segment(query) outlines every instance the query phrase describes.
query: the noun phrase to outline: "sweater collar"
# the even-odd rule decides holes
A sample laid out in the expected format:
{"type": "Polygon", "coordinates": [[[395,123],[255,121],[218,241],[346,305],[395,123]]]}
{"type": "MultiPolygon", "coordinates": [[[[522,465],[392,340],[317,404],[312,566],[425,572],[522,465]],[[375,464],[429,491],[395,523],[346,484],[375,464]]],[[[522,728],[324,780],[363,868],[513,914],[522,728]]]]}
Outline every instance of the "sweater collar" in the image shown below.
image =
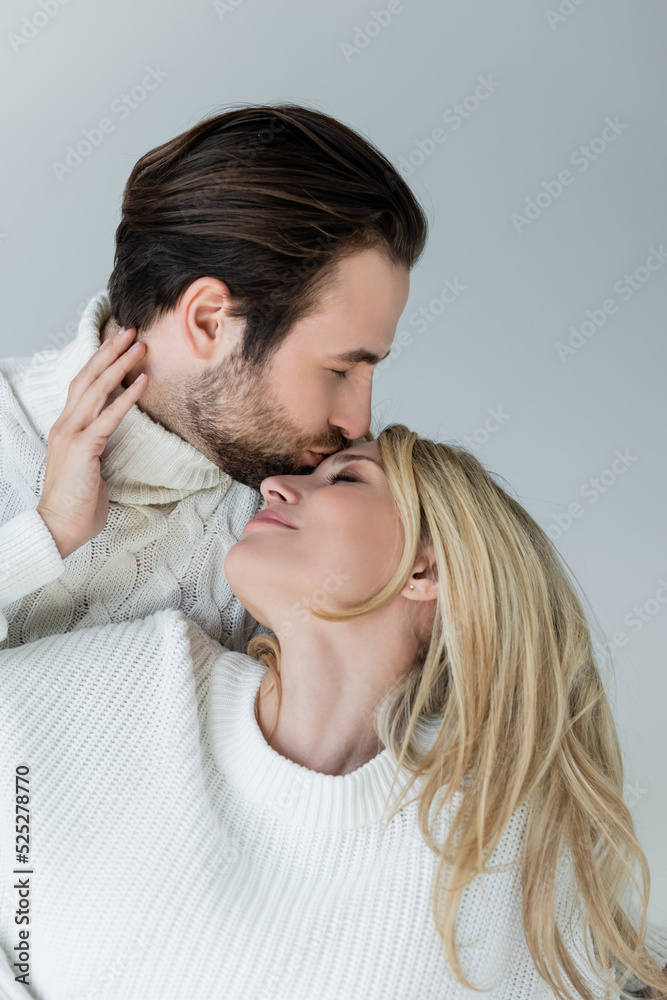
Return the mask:
{"type": "MultiPolygon", "coordinates": [[[[396,771],[395,761],[388,747],[358,769],[345,775],[329,775],[311,770],[282,756],[267,743],[255,717],[253,702],[267,667],[245,653],[227,652],[218,658],[212,668],[207,721],[210,744],[217,766],[244,799],[268,811],[282,821],[296,826],[323,829],[337,829],[370,826],[380,821],[388,801],[393,778],[396,771]]],[[[404,787],[409,774],[402,769],[396,782],[395,795],[404,787]]]]}
{"type": "MultiPolygon", "coordinates": [[[[186,441],[153,420],[135,404],[109,438],[101,459],[101,469],[112,501],[125,503],[156,504],[180,500],[194,492],[222,485],[228,488],[232,482],[231,477],[186,441]]],[[[103,290],[90,300],[81,318],[76,337],[59,351],[47,350],[35,356],[26,379],[26,388],[30,394],[31,410],[41,437],[45,440],[51,427],[65,406],[69,383],[101,344],[101,332],[111,312],[108,294],[103,290]]]]}

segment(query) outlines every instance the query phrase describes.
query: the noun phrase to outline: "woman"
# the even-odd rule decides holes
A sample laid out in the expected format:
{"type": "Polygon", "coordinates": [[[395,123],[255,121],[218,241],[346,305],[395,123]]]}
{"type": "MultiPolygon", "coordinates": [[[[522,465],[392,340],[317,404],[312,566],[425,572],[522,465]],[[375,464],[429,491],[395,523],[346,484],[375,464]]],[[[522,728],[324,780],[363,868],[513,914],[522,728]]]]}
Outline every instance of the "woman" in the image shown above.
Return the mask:
{"type": "Polygon", "coordinates": [[[227,554],[224,571],[238,599],[274,634],[252,639],[245,654],[225,651],[182,613],[167,610],[136,621],[71,632],[4,652],[0,674],[4,775],[16,764],[17,787],[28,788],[35,810],[29,860],[10,844],[15,888],[6,880],[0,917],[6,996],[149,998],[464,998],[483,988],[493,1000],[619,996],[613,966],[660,990],[667,943],[655,927],[645,948],[649,870],[624,799],[621,751],[581,604],[548,537],[467,451],[420,438],[400,424],[325,460],[308,476],[273,476],[261,483],[266,505],[227,554]],[[48,645],[50,665],[39,677],[30,669],[31,649],[48,645]],[[31,924],[15,924],[27,898],[31,924]],[[30,978],[15,982],[27,964],[30,978]]]}

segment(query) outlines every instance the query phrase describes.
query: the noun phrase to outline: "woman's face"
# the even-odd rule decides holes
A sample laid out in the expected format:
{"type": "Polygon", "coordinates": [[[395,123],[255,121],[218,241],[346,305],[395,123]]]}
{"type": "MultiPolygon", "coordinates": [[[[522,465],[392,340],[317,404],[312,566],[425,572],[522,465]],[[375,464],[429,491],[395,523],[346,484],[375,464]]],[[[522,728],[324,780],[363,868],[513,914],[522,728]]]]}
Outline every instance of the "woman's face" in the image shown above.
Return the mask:
{"type": "Polygon", "coordinates": [[[250,613],[279,636],[291,634],[308,616],[307,607],[311,603],[330,610],[362,602],[380,590],[387,583],[398,566],[403,550],[403,528],[382,467],[378,443],[374,441],[354,445],[323,460],[310,475],[278,475],[264,479],[260,487],[265,503],[262,513],[281,515],[291,527],[266,519],[252,520],[245,526],[241,539],[230,548],[225,560],[224,570],[233,591],[250,613]]]}

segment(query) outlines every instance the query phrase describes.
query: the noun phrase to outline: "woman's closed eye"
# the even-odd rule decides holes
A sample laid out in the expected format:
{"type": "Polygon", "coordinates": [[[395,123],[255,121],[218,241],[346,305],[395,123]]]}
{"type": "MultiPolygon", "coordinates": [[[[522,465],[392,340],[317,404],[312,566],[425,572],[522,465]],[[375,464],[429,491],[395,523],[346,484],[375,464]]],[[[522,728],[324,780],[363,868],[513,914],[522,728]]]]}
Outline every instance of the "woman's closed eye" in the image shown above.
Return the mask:
{"type": "Polygon", "coordinates": [[[339,480],[352,482],[356,482],[359,480],[354,476],[350,475],[349,473],[343,472],[337,473],[331,473],[327,476],[326,481],[327,483],[331,484],[339,480]]]}

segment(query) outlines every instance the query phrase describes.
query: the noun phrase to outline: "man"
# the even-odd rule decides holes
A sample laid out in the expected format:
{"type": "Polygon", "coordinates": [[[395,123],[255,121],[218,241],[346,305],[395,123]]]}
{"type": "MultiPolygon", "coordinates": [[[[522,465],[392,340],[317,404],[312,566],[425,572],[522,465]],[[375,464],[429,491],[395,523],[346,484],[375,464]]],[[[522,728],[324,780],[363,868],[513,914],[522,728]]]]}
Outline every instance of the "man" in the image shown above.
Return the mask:
{"type": "Polygon", "coordinates": [[[307,472],[327,454],[368,435],[373,367],[387,355],[408,295],[410,270],[425,248],[426,217],[402,178],[379,151],[353,130],[321,112],[288,104],[239,108],[207,120],[141,157],[127,181],[116,239],[115,265],[107,290],[90,300],[74,340],[62,349],[0,363],[0,648],[13,647],[50,634],[139,617],[165,607],[181,608],[217,640],[239,650],[260,627],[234,597],[223,575],[223,557],[262,503],[258,486],[268,474],[307,472]],[[72,415],[83,392],[90,401],[90,418],[83,427],[72,415]],[[63,455],[77,454],[76,475],[64,475],[63,455]],[[100,345],[110,340],[106,363],[98,361],[100,345]],[[121,422],[109,421],[122,408],[121,422]]]}

